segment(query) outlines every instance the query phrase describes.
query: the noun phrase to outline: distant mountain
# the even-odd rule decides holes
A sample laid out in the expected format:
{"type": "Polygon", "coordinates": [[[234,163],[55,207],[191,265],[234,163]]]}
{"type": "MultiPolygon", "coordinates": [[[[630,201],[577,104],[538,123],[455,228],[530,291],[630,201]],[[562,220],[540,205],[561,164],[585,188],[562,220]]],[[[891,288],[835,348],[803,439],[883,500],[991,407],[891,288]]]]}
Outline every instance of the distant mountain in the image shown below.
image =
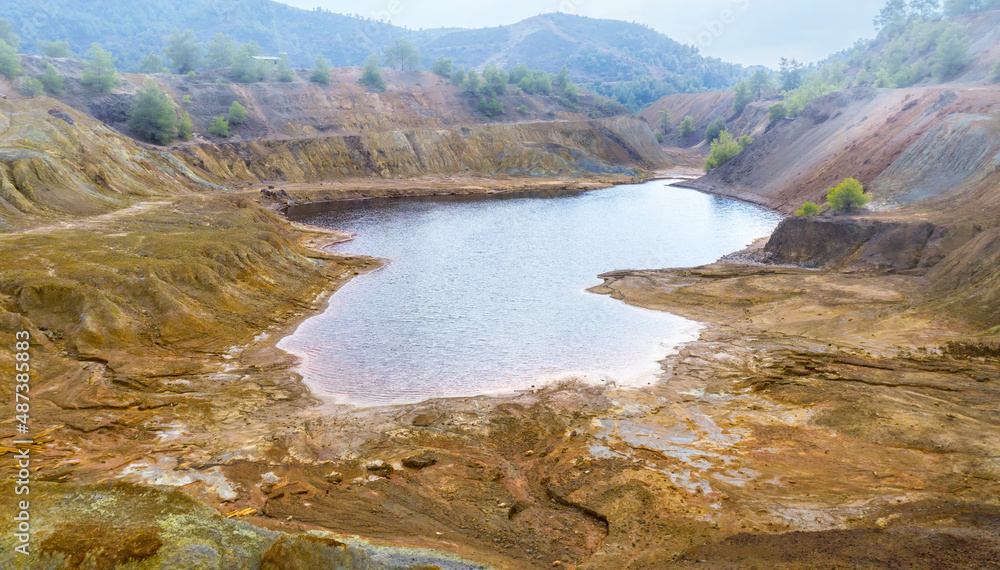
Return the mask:
{"type": "Polygon", "coordinates": [[[303,10],[269,0],[179,0],[152,2],[136,0],[6,0],[0,4],[0,18],[5,18],[22,38],[22,51],[38,54],[40,41],[69,41],[72,51],[83,55],[95,41],[113,53],[121,70],[135,71],[141,59],[149,53],[160,53],[173,29],[192,30],[203,43],[223,32],[238,42],[256,41],[267,55],[288,54],[295,66],[311,66],[317,53],[325,56],[336,66],[360,66],[370,54],[380,52],[399,38],[408,39],[422,51],[426,67],[440,56],[453,58],[456,64],[479,68],[491,62],[507,68],[523,62],[531,68],[554,72],[567,65],[574,80],[586,84],[601,83],[593,89],[616,98],[635,110],[668,93],[730,88],[744,73],[743,67],[700,55],[695,47],[683,45],[646,26],[612,20],[601,20],[558,13],[537,16],[513,25],[473,30],[440,29],[415,31],[380,22],[319,10],[303,10]]]}

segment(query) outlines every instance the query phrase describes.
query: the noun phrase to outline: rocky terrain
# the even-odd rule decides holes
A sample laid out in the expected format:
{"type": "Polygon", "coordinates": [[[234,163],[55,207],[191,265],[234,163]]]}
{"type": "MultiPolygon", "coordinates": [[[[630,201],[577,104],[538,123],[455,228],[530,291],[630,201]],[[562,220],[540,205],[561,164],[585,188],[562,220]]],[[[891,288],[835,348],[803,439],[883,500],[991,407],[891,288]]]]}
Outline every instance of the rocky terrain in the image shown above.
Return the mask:
{"type": "MultiPolygon", "coordinates": [[[[99,99],[70,86],[64,99],[0,100],[0,344],[11,347],[18,330],[31,332],[35,567],[465,568],[659,568],[667,564],[729,568],[893,567],[978,568],[1000,565],[998,358],[998,238],[996,89],[972,84],[842,92],[816,100],[797,118],[766,124],[766,107],[754,103],[729,128],[757,139],[742,155],[690,185],[790,212],[849,175],[861,179],[875,198],[870,210],[856,215],[788,219],[765,241],[703,268],[623,271],[609,274],[593,292],[703,322],[701,338],[664,359],[662,381],[639,391],[570,382],[504,396],[434,400],[415,405],[361,409],[324,403],[309,394],[276,342],[351,277],[378,267],[379,260],[331,254],[322,248],[347,236],[291,224],[275,212],[290,203],[379,196],[591,188],[640,178],[698,160],[697,149],[658,147],[645,120],[617,115],[595,117],[539,98],[529,118],[492,121],[463,105],[460,95],[415,73],[412,86],[370,95],[348,78],[324,89],[305,83],[246,87],[162,77],[174,98],[193,92],[191,111],[199,125],[237,99],[246,103],[252,119],[233,141],[202,138],[166,149],[134,141],[116,115],[144,78],[136,76],[114,94],[99,99]]],[[[661,103],[704,124],[730,104],[725,93],[673,97],[661,103]]],[[[2,419],[13,417],[12,386],[0,386],[2,419]]],[[[16,433],[0,428],[0,453],[9,459],[16,433]]],[[[12,351],[0,351],[0,372],[13,375],[12,351]]],[[[7,516],[0,541],[13,540],[7,516]]],[[[18,564],[5,547],[1,566],[18,564]]]]}

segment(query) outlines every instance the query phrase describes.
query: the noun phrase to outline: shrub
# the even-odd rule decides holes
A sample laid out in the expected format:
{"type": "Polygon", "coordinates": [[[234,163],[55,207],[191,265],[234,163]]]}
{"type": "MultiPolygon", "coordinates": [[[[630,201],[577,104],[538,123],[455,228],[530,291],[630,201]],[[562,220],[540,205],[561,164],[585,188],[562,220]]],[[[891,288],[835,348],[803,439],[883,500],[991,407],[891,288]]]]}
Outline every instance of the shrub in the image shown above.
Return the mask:
{"type": "Polygon", "coordinates": [[[39,79],[23,76],[19,80],[17,86],[18,91],[23,95],[33,97],[40,95],[43,91],[43,86],[39,79]]]}
{"type": "Polygon", "coordinates": [[[753,142],[752,138],[745,135],[741,137],[738,142],[734,140],[731,134],[727,131],[723,130],[719,134],[718,138],[711,143],[711,149],[710,156],[706,163],[706,172],[718,167],[729,161],[736,156],[748,145],[753,142]]]}
{"type": "Polygon", "coordinates": [[[528,112],[528,108],[523,104],[519,106],[518,105],[517,110],[522,114],[527,114],[528,112]]]}
{"type": "Polygon", "coordinates": [[[99,92],[108,93],[112,91],[118,84],[118,75],[111,55],[95,43],[91,49],[91,58],[86,64],[82,73],[82,83],[91,87],[99,92]]]}
{"type": "Polygon", "coordinates": [[[459,66],[451,75],[451,83],[457,86],[461,85],[465,80],[467,75],[464,66],[459,66]]]}
{"type": "Polygon", "coordinates": [[[208,129],[210,133],[220,137],[227,138],[230,136],[229,129],[229,123],[224,117],[220,116],[214,117],[212,122],[208,129]]]}
{"type": "Polygon", "coordinates": [[[71,57],[72,54],[69,48],[69,43],[66,41],[43,42],[38,44],[46,56],[54,58],[60,58],[71,57]]]}
{"type": "Polygon", "coordinates": [[[959,73],[968,63],[967,51],[969,46],[969,38],[962,27],[957,26],[946,29],[938,38],[934,61],[934,73],[940,79],[946,79],[959,73]]]}
{"type": "Polygon", "coordinates": [[[754,92],[747,82],[741,82],[734,87],[734,100],[732,108],[733,113],[737,115],[741,114],[747,105],[755,100],[754,92]]]}
{"type": "Polygon", "coordinates": [[[163,51],[169,59],[171,59],[178,74],[186,74],[194,70],[201,64],[202,58],[202,46],[192,30],[182,31],[175,29],[168,40],[168,44],[163,51]]]}
{"type": "Polygon", "coordinates": [[[993,66],[991,72],[991,79],[995,82],[1000,82],[1000,59],[993,66]]]}
{"type": "Polygon", "coordinates": [[[432,72],[438,75],[446,78],[451,75],[453,68],[453,59],[440,56],[433,65],[431,69],[432,72]]]}
{"type": "Polygon", "coordinates": [[[835,213],[844,213],[856,210],[866,205],[871,199],[870,195],[865,195],[863,187],[860,182],[853,178],[848,178],[834,188],[830,189],[827,195],[827,204],[835,213]]]}
{"type": "Polygon", "coordinates": [[[187,104],[191,104],[192,102],[192,98],[190,94],[185,94],[182,98],[182,103],[187,104]]]}
{"type": "Polygon", "coordinates": [[[805,202],[801,209],[797,210],[795,213],[796,216],[814,216],[819,214],[821,210],[820,206],[816,204],[809,202],[805,202]]]}
{"type": "Polygon", "coordinates": [[[228,122],[233,126],[237,126],[244,123],[247,117],[247,109],[237,101],[233,101],[229,109],[229,115],[228,122]]]}
{"type": "Polygon", "coordinates": [[[479,110],[488,116],[492,117],[506,113],[505,112],[503,102],[498,99],[494,94],[490,99],[483,97],[481,99],[478,106],[479,110]]]}
{"type": "Polygon", "coordinates": [[[378,56],[373,54],[367,60],[363,67],[362,74],[358,82],[372,89],[381,90],[386,90],[386,82],[382,74],[381,67],[380,69],[378,56]]]}
{"type": "Polygon", "coordinates": [[[664,141],[664,137],[663,133],[659,132],[657,132],[656,135],[656,139],[658,143],[663,143],[664,141]]]}
{"type": "Polygon", "coordinates": [[[155,74],[165,71],[162,59],[158,54],[151,53],[144,57],[139,66],[139,72],[146,74],[155,74]]]}
{"type": "Polygon", "coordinates": [[[188,141],[191,140],[193,133],[193,123],[188,112],[185,111],[177,120],[177,136],[182,140],[188,141]]]}
{"type": "Polygon", "coordinates": [[[724,130],[726,126],[725,121],[721,116],[710,123],[706,129],[705,138],[706,142],[711,142],[717,139],[724,130]]]}
{"type": "Polygon", "coordinates": [[[17,54],[16,49],[0,38],[0,75],[6,76],[7,78],[12,79],[20,73],[21,55],[17,54]]]}
{"type": "Polygon", "coordinates": [[[235,81],[242,83],[252,83],[264,79],[265,73],[261,62],[253,58],[261,54],[261,47],[255,42],[250,42],[240,46],[236,51],[231,60],[230,75],[235,81]]]}
{"type": "Polygon", "coordinates": [[[187,79],[190,81],[194,81],[197,77],[197,73],[193,70],[191,70],[187,72],[187,79]]]}
{"type": "Polygon", "coordinates": [[[40,82],[46,92],[52,95],[60,95],[64,92],[63,77],[59,75],[56,69],[50,63],[46,63],[45,72],[41,78],[40,82]]]}
{"type": "Polygon", "coordinates": [[[174,106],[165,92],[152,80],[147,80],[145,86],[132,102],[129,114],[129,126],[144,138],[166,146],[177,137],[177,119],[174,106]]]}
{"type": "Polygon", "coordinates": [[[694,133],[695,129],[692,116],[686,115],[682,120],[679,126],[679,133],[681,137],[687,137],[694,133]]]}
{"type": "Polygon", "coordinates": [[[788,114],[787,107],[784,103],[780,102],[775,104],[774,104],[769,107],[769,121],[772,122],[779,120],[779,119],[787,117],[788,114]]]}
{"type": "Polygon", "coordinates": [[[332,77],[329,64],[325,57],[321,55],[317,55],[313,70],[309,77],[310,82],[326,85],[330,84],[332,77]]]}
{"type": "Polygon", "coordinates": [[[295,73],[290,64],[289,59],[287,54],[283,53],[279,56],[279,60],[276,67],[276,78],[281,82],[292,82],[295,77],[295,73]]]}

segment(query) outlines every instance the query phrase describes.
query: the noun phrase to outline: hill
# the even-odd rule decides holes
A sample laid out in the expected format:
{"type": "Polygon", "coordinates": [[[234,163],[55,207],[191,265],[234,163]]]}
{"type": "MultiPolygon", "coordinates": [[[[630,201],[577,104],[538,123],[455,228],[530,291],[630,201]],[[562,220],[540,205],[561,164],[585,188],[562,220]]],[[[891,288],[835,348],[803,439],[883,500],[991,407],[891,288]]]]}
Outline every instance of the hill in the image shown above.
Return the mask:
{"type": "Polygon", "coordinates": [[[302,10],[269,0],[236,0],[224,3],[213,0],[182,0],[172,3],[147,3],[110,0],[76,3],[62,0],[42,4],[18,0],[0,4],[0,17],[7,20],[22,40],[21,52],[40,53],[42,42],[67,41],[75,54],[84,54],[95,41],[113,53],[121,70],[138,71],[140,61],[149,53],[161,54],[173,29],[192,30],[203,44],[221,32],[237,42],[257,42],[266,56],[287,53],[293,66],[311,66],[317,54],[322,54],[335,66],[360,66],[371,53],[380,53],[399,38],[411,41],[422,53],[425,68],[439,57],[452,58],[456,65],[479,68],[491,63],[510,68],[520,63],[552,73],[567,65],[575,81],[596,84],[595,89],[622,102],[635,111],[662,96],[672,93],[730,88],[745,72],[741,66],[701,56],[696,48],[679,43],[646,26],[619,21],[588,18],[558,13],[537,16],[512,25],[472,30],[410,30],[385,23],[319,10],[302,10]]]}

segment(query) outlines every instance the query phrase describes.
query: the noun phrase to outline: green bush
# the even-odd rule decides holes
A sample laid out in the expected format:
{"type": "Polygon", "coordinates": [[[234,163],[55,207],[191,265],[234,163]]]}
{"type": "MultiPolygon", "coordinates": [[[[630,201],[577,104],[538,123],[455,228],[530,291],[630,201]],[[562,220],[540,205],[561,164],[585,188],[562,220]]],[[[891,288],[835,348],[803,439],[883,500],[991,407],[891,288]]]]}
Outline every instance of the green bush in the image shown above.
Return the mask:
{"type": "Polygon", "coordinates": [[[60,58],[71,57],[72,55],[67,41],[59,41],[47,42],[43,41],[38,44],[46,56],[54,58],[60,58]]]}
{"type": "Polygon", "coordinates": [[[871,197],[863,193],[864,191],[863,187],[859,181],[853,178],[848,178],[834,188],[830,189],[827,195],[827,204],[835,213],[847,213],[861,208],[871,201],[871,197]]]}
{"type": "Polygon", "coordinates": [[[787,107],[784,103],[780,102],[774,104],[769,107],[769,121],[772,122],[779,120],[779,119],[787,117],[788,114],[787,107]]]}
{"type": "Polygon", "coordinates": [[[46,92],[52,95],[60,95],[64,92],[63,78],[51,64],[52,63],[46,63],[45,72],[43,76],[41,77],[40,82],[46,92]]]}
{"type": "Polygon", "coordinates": [[[168,58],[171,59],[178,74],[186,74],[194,70],[201,65],[202,59],[202,46],[192,30],[182,31],[175,29],[168,40],[168,44],[163,51],[168,58]]]}
{"type": "Polygon", "coordinates": [[[187,104],[191,104],[192,102],[192,98],[190,94],[184,94],[182,98],[182,103],[187,104]]]}
{"type": "Polygon", "coordinates": [[[230,136],[229,129],[229,123],[224,117],[220,116],[214,117],[212,122],[208,129],[210,133],[220,137],[227,138],[230,136]]]}
{"type": "Polygon", "coordinates": [[[658,143],[663,143],[664,141],[664,137],[663,133],[657,132],[656,135],[656,139],[658,143]]]}
{"type": "Polygon", "coordinates": [[[38,79],[24,76],[21,76],[17,84],[17,90],[23,95],[31,97],[37,96],[43,93],[43,85],[38,79]]]}
{"type": "Polygon", "coordinates": [[[453,85],[459,86],[465,81],[467,74],[464,66],[459,66],[451,75],[450,80],[453,85]]]}
{"type": "Polygon", "coordinates": [[[706,163],[706,171],[719,167],[732,159],[736,156],[754,140],[750,137],[745,135],[740,137],[739,141],[734,140],[732,135],[728,131],[722,130],[719,135],[711,144],[711,150],[709,158],[706,163]]]}
{"type": "Polygon", "coordinates": [[[193,70],[191,70],[187,72],[187,79],[190,81],[194,81],[197,77],[197,73],[193,70]]]}
{"type": "Polygon", "coordinates": [[[177,137],[177,118],[173,103],[157,83],[149,79],[132,102],[129,114],[129,126],[141,136],[146,139],[164,145],[169,144],[177,137]]]}
{"type": "Polygon", "coordinates": [[[814,216],[819,214],[822,208],[818,205],[810,202],[805,202],[801,209],[797,210],[795,213],[796,216],[814,216]]]}
{"type": "Polygon", "coordinates": [[[955,76],[965,67],[968,62],[967,52],[969,45],[969,39],[964,30],[957,25],[946,29],[938,38],[934,61],[934,75],[942,80],[955,76]]]}
{"type": "Polygon", "coordinates": [[[991,72],[991,78],[993,82],[1000,82],[1000,59],[993,66],[991,72]]]}
{"type": "Polygon", "coordinates": [[[490,117],[494,117],[505,113],[504,104],[494,94],[491,98],[481,97],[478,107],[480,111],[490,117]]]}
{"type": "Polygon", "coordinates": [[[186,141],[191,140],[193,133],[193,123],[188,112],[186,111],[177,119],[177,135],[179,139],[186,141]]]}
{"type": "Polygon", "coordinates": [[[721,132],[723,132],[726,126],[725,121],[721,116],[710,123],[706,129],[705,140],[710,143],[718,138],[721,132]]]}
{"type": "Polygon", "coordinates": [[[229,109],[228,123],[233,126],[237,126],[244,123],[247,117],[247,109],[237,101],[233,101],[229,109]]]}
{"type": "Polygon", "coordinates": [[[161,73],[165,71],[164,65],[162,59],[158,54],[151,53],[144,57],[139,66],[139,72],[145,74],[152,74],[161,73]]]}
{"type": "Polygon", "coordinates": [[[119,83],[117,70],[115,68],[113,59],[110,53],[101,48],[98,44],[94,43],[91,48],[91,58],[86,64],[82,73],[82,83],[91,87],[99,92],[108,93],[112,91],[119,83]]]}
{"type": "Polygon", "coordinates": [[[7,78],[12,79],[20,73],[21,57],[16,51],[16,49],[0,38],[0,75],[6,76],[7,78]]]}
{"type": "Polygon", "coordinates": [[[250,42],[240,46],[236,51],[231,60],[230,73],[231,78],[236,81],[242,83],[251,83],[263,80],[265,76],[265,72],[262,63],[253,57],[261,55],[261,47],[255,42],[250,42]]]}
{"type": "Polygon", "coordinates": [[[309,77],[309,81],[324,85],[330,84],[332,77],[329,64],[326,58],[321,55],[317,55],[315,61],[314,68],[309,77]]]}
{"type": "Polygon", "coordinates": [[[733,113],[738,115],[741,114],[747,105],[755,100],[755,96],[753,91],[747,82],[741,82],[733,88],[734,96],[734,100],[732,108],[733,113]]]}
{"type": "Polygon", "coordinates": [[[290,64],[289,59],[287,54],[283,53],[279,56],[279,60],[276,67],[276,78],[281,82],[290,82],[294,81],[295,73],[290,64]]]}
{"type": "Polygon", "coordinates": [[[381,67],[380,69],[378,56],[373,54],[367,60],[363,67],[362,74],[358,82],[368,87],[368,88],[382,91],[386,89],[386,82],[382,74],[381,67]]]}
{"type": "Polygon", "coordinates": [[[444,56],[440,56],[432,66],[431,71],[438,75],[446,78],[451,75],[453,68],[453,58],[445,58],[444,56]]]}
{"type": "Polygon", "coordinates": [[[524,114],[528,114],[528,109],[526,105],[523,104],[519,106],[518,105],[517,109],[519,113],[524,114]]]}
{"type": "Polygon", "coordinates": [[[686,115],[682,120],[679,126],[679,133],[681,137],[687,137],[694,133],[695,129],[692,116],[686,115]]]}

